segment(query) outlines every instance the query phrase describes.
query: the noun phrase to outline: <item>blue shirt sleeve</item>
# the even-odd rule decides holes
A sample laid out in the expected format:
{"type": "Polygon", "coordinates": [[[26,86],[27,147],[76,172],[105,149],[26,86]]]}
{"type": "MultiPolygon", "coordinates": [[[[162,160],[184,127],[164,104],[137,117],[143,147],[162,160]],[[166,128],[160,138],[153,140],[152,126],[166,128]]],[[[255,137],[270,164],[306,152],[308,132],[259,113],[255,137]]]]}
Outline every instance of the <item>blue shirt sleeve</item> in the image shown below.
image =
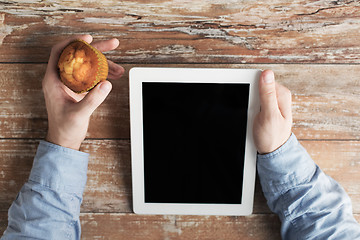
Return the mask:
{"type": "Polygon", "coordinates": [[[269,154],[263,155],[258,155],[257,167],[259,176],[263,191],[270,209],[278,215],[282,223],[281,234],[283,239],[360,239],[360,226],[353,217],[351,201],[349,197],[341,186],[334,180],[323,172],[313,161],[306,151],[297,140],[293,133],[288,141],[281,147],[277,150],[269,154]]]}
{"type": "Polygon", "coordinates": [[[88,154],[59,146],[45,141],[41,141],[38,148],[33,164],[29,179],[24,185],[9,210],[8,215],[8,226],[1,239],[80,239],[81,234],[79,216],[82,199],[82,195],[86,184],[88,159],[88,154]]]}

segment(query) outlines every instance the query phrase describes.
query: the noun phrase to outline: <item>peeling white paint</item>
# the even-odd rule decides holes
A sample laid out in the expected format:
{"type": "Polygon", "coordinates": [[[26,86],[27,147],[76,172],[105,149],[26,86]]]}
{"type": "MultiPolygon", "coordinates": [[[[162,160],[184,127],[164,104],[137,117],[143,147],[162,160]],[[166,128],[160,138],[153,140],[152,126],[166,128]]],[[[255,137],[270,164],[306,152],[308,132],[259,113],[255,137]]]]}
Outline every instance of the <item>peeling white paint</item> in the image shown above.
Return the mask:
{"type": "Polygon", "coordinates": [[[43,19],[46,24],[50,26],[58,26],[61,24],[59,24],[63,18],[62,16],[45,16],[44,19],[43,19]]]}
{"type": "Polygon", "coordinates": [[[5,26],[4,20],[5,22],[5,14],[0,14],[0,45],[1,45],[4,39],[7,35],[11,34],[13,30],[10,26],[6,25],[5,26]]]}
{"type": "Polygon", "coordinates": [[[111,26],[119,26],[128,24],[135,21],[134,20],[134,19],[129,17],[127,18],[102,18],[90,17],[86,17],[82,19],[80,19],[81,22],[88,23],[103,24],[107,24],[111,26]]]}
{"type": "Polygon", "coordinates": [[[164,240],[168,240],[172,239],[169,235],[168,237],[168,233],[176,233],[177,236],[181,236],[182,232],[181,228],[180,227],[176,225],[176,216],[174,215],[164,215],[163,218],[170,221],[169,223],[162,224],[162,228],[164,233],[164,240]]]}
{"type": "Polygon", "coordinates": [[[138,49],[126,51],[126,54],[137,55],[141,54],[146,56],[146,54],[165,54],[163,55],[174,54],[180,55],[187,54],[194,54],[197,52],[196,51],[192,46],[188,46],[175,44],[174,45],[170,45],[158,48],[158,49],[151,51],[152,50],[138,49]]]}
{"type": "Polygon", "coordinates": [[[188,27],[184,27],[162,28],[142,28],[140,29],[138,28],[134,30],[129,30],[131,31],[148,32],[177,32],[184,33],[190,35],[196,35],[203,36],[206,38],[218,39],[222,39],[230,42],[230,43],[243,45],[250,49],[252,49],[250,42],[256,39],[252,37],[246,37],[232,36],[226,33],[229,31],[231,31],[231,29],[224,30],[215,28],[195,28],[190,26],[188,27]]]}
{"type": "Polygon", "coordinates": [[[29,27],[32,24],[14,25],[9,25],[5,24],[5,14],[0,14],[0,45],[2,44],[4,39],[14,31],[21,30],[23,30],[29,27]]]}

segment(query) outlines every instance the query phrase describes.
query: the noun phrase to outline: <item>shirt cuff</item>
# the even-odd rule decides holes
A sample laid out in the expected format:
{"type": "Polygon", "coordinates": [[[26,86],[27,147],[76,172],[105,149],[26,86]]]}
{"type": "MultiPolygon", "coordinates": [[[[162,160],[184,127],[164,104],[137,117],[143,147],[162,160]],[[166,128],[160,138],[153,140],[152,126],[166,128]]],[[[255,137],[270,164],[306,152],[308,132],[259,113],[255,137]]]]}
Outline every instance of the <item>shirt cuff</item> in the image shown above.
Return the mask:
{"type": "Polygon", "coordinates": [[[86,184],[87,176],[87,170],[89,154],[71,149],[67,148],[44,141],[40,141],[30,175],[29,180],[42,185],[58,192],[62,192],[73,193],[82,195],[86,184]]]}
{"type": "Polygon", "coordinates": [[[316,165],[306,151],[301,145],[294,134],[292,134],[286,143],[273,152],[265,155],[258,154],[257,167],[262,186],[264,192],[282,192],[309,181],[316,171],[316,165]]]}

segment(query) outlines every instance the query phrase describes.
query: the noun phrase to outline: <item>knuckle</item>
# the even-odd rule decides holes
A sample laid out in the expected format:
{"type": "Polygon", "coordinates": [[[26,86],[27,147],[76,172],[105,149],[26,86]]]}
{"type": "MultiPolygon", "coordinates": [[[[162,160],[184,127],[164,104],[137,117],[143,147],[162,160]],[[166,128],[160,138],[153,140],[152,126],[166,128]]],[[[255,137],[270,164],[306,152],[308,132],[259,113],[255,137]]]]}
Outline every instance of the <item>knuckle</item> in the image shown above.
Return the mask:
{"type": "Polygon", "coordinates": [[[268,89],[263,92],[264,94],[269,96],[270,95],[274,95],[275,94],[275,90],[273,89],[268,89]]]}

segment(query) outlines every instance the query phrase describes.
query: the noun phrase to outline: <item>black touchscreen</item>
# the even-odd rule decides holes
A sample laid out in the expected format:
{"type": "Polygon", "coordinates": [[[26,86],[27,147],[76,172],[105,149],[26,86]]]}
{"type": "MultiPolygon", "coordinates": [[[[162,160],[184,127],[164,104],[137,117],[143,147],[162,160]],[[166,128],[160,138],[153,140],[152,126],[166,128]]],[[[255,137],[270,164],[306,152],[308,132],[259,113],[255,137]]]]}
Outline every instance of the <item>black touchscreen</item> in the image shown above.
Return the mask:
{"type": "Polygon", "coordinates": [[[142,86],[143,102],[143,117],[145,193],[145,203],[198,203],[241,204],[242,194],[246,132],[250,84],[242,83],[159,83],[143,82],[142,86]]]}

